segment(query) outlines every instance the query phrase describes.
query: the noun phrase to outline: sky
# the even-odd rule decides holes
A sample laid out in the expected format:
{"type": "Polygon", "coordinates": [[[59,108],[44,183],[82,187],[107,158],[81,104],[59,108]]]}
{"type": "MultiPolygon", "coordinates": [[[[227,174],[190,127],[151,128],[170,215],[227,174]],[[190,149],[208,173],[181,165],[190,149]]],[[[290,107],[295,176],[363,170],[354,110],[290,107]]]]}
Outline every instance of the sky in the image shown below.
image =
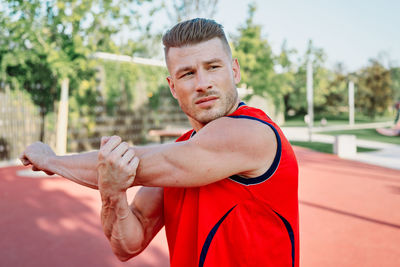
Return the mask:
{"type": "MultiPolygon", "coordinates": [[[[295,48],[300,54],[304,54],[309,38],[316,47],[323,48],[328,57],[328,66],[332,66],[338,62],[342,62],[348,71],[354,71],[368,64],[369,59],[381,56],[386,64],[400,66],[400,1],[396,0],[346,0],[318,0],[281,0],[277,1],[269,0],[258,0],[254,21],[262,26],[262,33],[270,43],[275,53],[279,52],[282,42],[286,39],[289,48],[295,48]]],[[[237,33],[237,28],[245,23],[248,13],[248,4],[253,1],[247,0],[219,0],[218,9],[215,20],[225,26],[226,33],[233,34],[237,33]]]]}
{"type": "MultiPolygon", "coordinates": [[[[367,65],[370,59],[380,57],[387,66],[400,66],[400,0],[392,0],[298,0],[219,0],[218,9],[214,19],[223,25],[228,35],[236,35],[238,27],[244,24],[248,15],[248,3],[256,2],[257,8],[254,20],[256,24],[262,25],[262,35],[267,39],[275,53],[279,52],[283,41],[286,40],[288,47],[296,49],[300,55],[304,53],[309,39],[313,41],[314,46],[323,49],[327,55],[327,66],[332,67],[337,63],[343,63],[346,71],[355,71],[367,65]]],[[[155,24],[165,25],[169,18],[157,14],[155,24]]]]}

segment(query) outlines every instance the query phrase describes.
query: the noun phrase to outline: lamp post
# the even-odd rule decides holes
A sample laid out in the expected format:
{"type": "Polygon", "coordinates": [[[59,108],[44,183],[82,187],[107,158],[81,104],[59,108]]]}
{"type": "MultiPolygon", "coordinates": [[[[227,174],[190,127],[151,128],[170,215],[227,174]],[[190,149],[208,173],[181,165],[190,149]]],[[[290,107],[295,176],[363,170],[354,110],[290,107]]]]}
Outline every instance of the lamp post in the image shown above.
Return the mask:
{"type": "Polygon", "coordinates": [[[307,65],[307,94],[308,114],[308,127],[309,141],[312,141],[312,130],[314,118],[313,109],[313,72],[312,63],[310,59],[309,58],[307,65]]]}
{"type": "Polygon", "coordinates": [[[354,83],[353,81],[349,81],[348,89],[349,107],[349,124],[350,126],[354,126],[355,121],[354,110],[354,83]]]}
{"type": "Polygon", "coordinates": [[[56,152],[58,155],[62,155],[66,153],[67,139],[68,114],[68,99],[69,83],[69,79],[65,78],[62,82],[60,99],[58,115],[57,125],[56,140],[56,152]]]}

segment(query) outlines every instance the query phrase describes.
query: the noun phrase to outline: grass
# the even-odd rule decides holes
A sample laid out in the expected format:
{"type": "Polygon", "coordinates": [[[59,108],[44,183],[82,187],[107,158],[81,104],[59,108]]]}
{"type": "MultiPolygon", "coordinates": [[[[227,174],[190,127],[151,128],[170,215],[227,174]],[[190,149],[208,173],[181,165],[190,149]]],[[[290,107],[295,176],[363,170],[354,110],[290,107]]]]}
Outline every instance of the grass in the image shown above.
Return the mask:
{"type": "Polygon", "coordinates": [[[400,145],[400,137],[398,136],[392,136],[394,137],[388,136],[384,136],[378,133],[377,133],[375,129],[358,129],[354,130],[343,130],[337,131],[321,132],[317,134],[334,135],[339,135],[344,134],[355,135],[357,139],[362,139],[381,142],[390,143],[400,145]]]}
{"type": "MultiPolygon", "coordinates": [[[[328,143],[317,142],[301,141],[290,141],[291,144],[297,146],[308,148],[313,150],[325,153],[333,154],[333,145],[328,143]]],[[[357,152],[369,152],[376,151],[376,149],[373,149],[361,147],[357,147],[357,152]]]]}
{"type": "MultiPolygon", "coordinates": [[[[349,124],[349,120],[347,116],[339,115],[341,116],[334,116],[330,117],[328,116],[316,115],[314,119],[314,126],[317,127],[322,126],[321,123],[321,119],[324,118],[328,121],[326,126],[349,124]]],[[[297,116],[293,117],[287,117],[285,122],[282,127],[305,127],[309,126],[304,122],[304,117],[302,116],[297,116]]],[[[373,119],[373,120],[367,117],[360,115],[356,116],[355,121],[356,125],[358,123],[382,122],[393,121],[395,117],[389,116],[381,117],[373,119]]]]}

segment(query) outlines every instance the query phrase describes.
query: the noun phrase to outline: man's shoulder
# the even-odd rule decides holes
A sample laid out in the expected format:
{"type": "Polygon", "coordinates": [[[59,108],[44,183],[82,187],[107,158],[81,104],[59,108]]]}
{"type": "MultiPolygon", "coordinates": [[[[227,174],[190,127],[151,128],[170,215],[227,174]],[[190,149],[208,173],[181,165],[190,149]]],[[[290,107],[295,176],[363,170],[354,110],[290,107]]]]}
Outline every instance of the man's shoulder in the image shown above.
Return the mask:
{"type": "Polygon", "coordinates": [[[252,107],[253,106],[242,105],[234,112],[228,115],[228,117],[241,117],[246,118],[244,117],[250,118],[250,117],[267,122],[272,123],[273,123],[272,119],[262,110],[258,108],[252,107]]]}

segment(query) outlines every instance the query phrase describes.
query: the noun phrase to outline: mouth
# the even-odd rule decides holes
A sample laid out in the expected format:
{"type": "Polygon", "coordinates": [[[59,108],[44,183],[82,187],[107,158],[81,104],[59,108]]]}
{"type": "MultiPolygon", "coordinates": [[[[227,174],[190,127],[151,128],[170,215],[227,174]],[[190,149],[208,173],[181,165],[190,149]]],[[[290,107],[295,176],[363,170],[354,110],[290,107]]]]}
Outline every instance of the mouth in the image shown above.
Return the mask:
{"type": "Polygon", "coordinates": [[[201,104],[205,103],[204,104],[213,102],[213,101],[218,99],[218,97],[214,96],[207,96],[209,97],[205,97],[201,98],[194,103],[197,105],[201,104]]]}

